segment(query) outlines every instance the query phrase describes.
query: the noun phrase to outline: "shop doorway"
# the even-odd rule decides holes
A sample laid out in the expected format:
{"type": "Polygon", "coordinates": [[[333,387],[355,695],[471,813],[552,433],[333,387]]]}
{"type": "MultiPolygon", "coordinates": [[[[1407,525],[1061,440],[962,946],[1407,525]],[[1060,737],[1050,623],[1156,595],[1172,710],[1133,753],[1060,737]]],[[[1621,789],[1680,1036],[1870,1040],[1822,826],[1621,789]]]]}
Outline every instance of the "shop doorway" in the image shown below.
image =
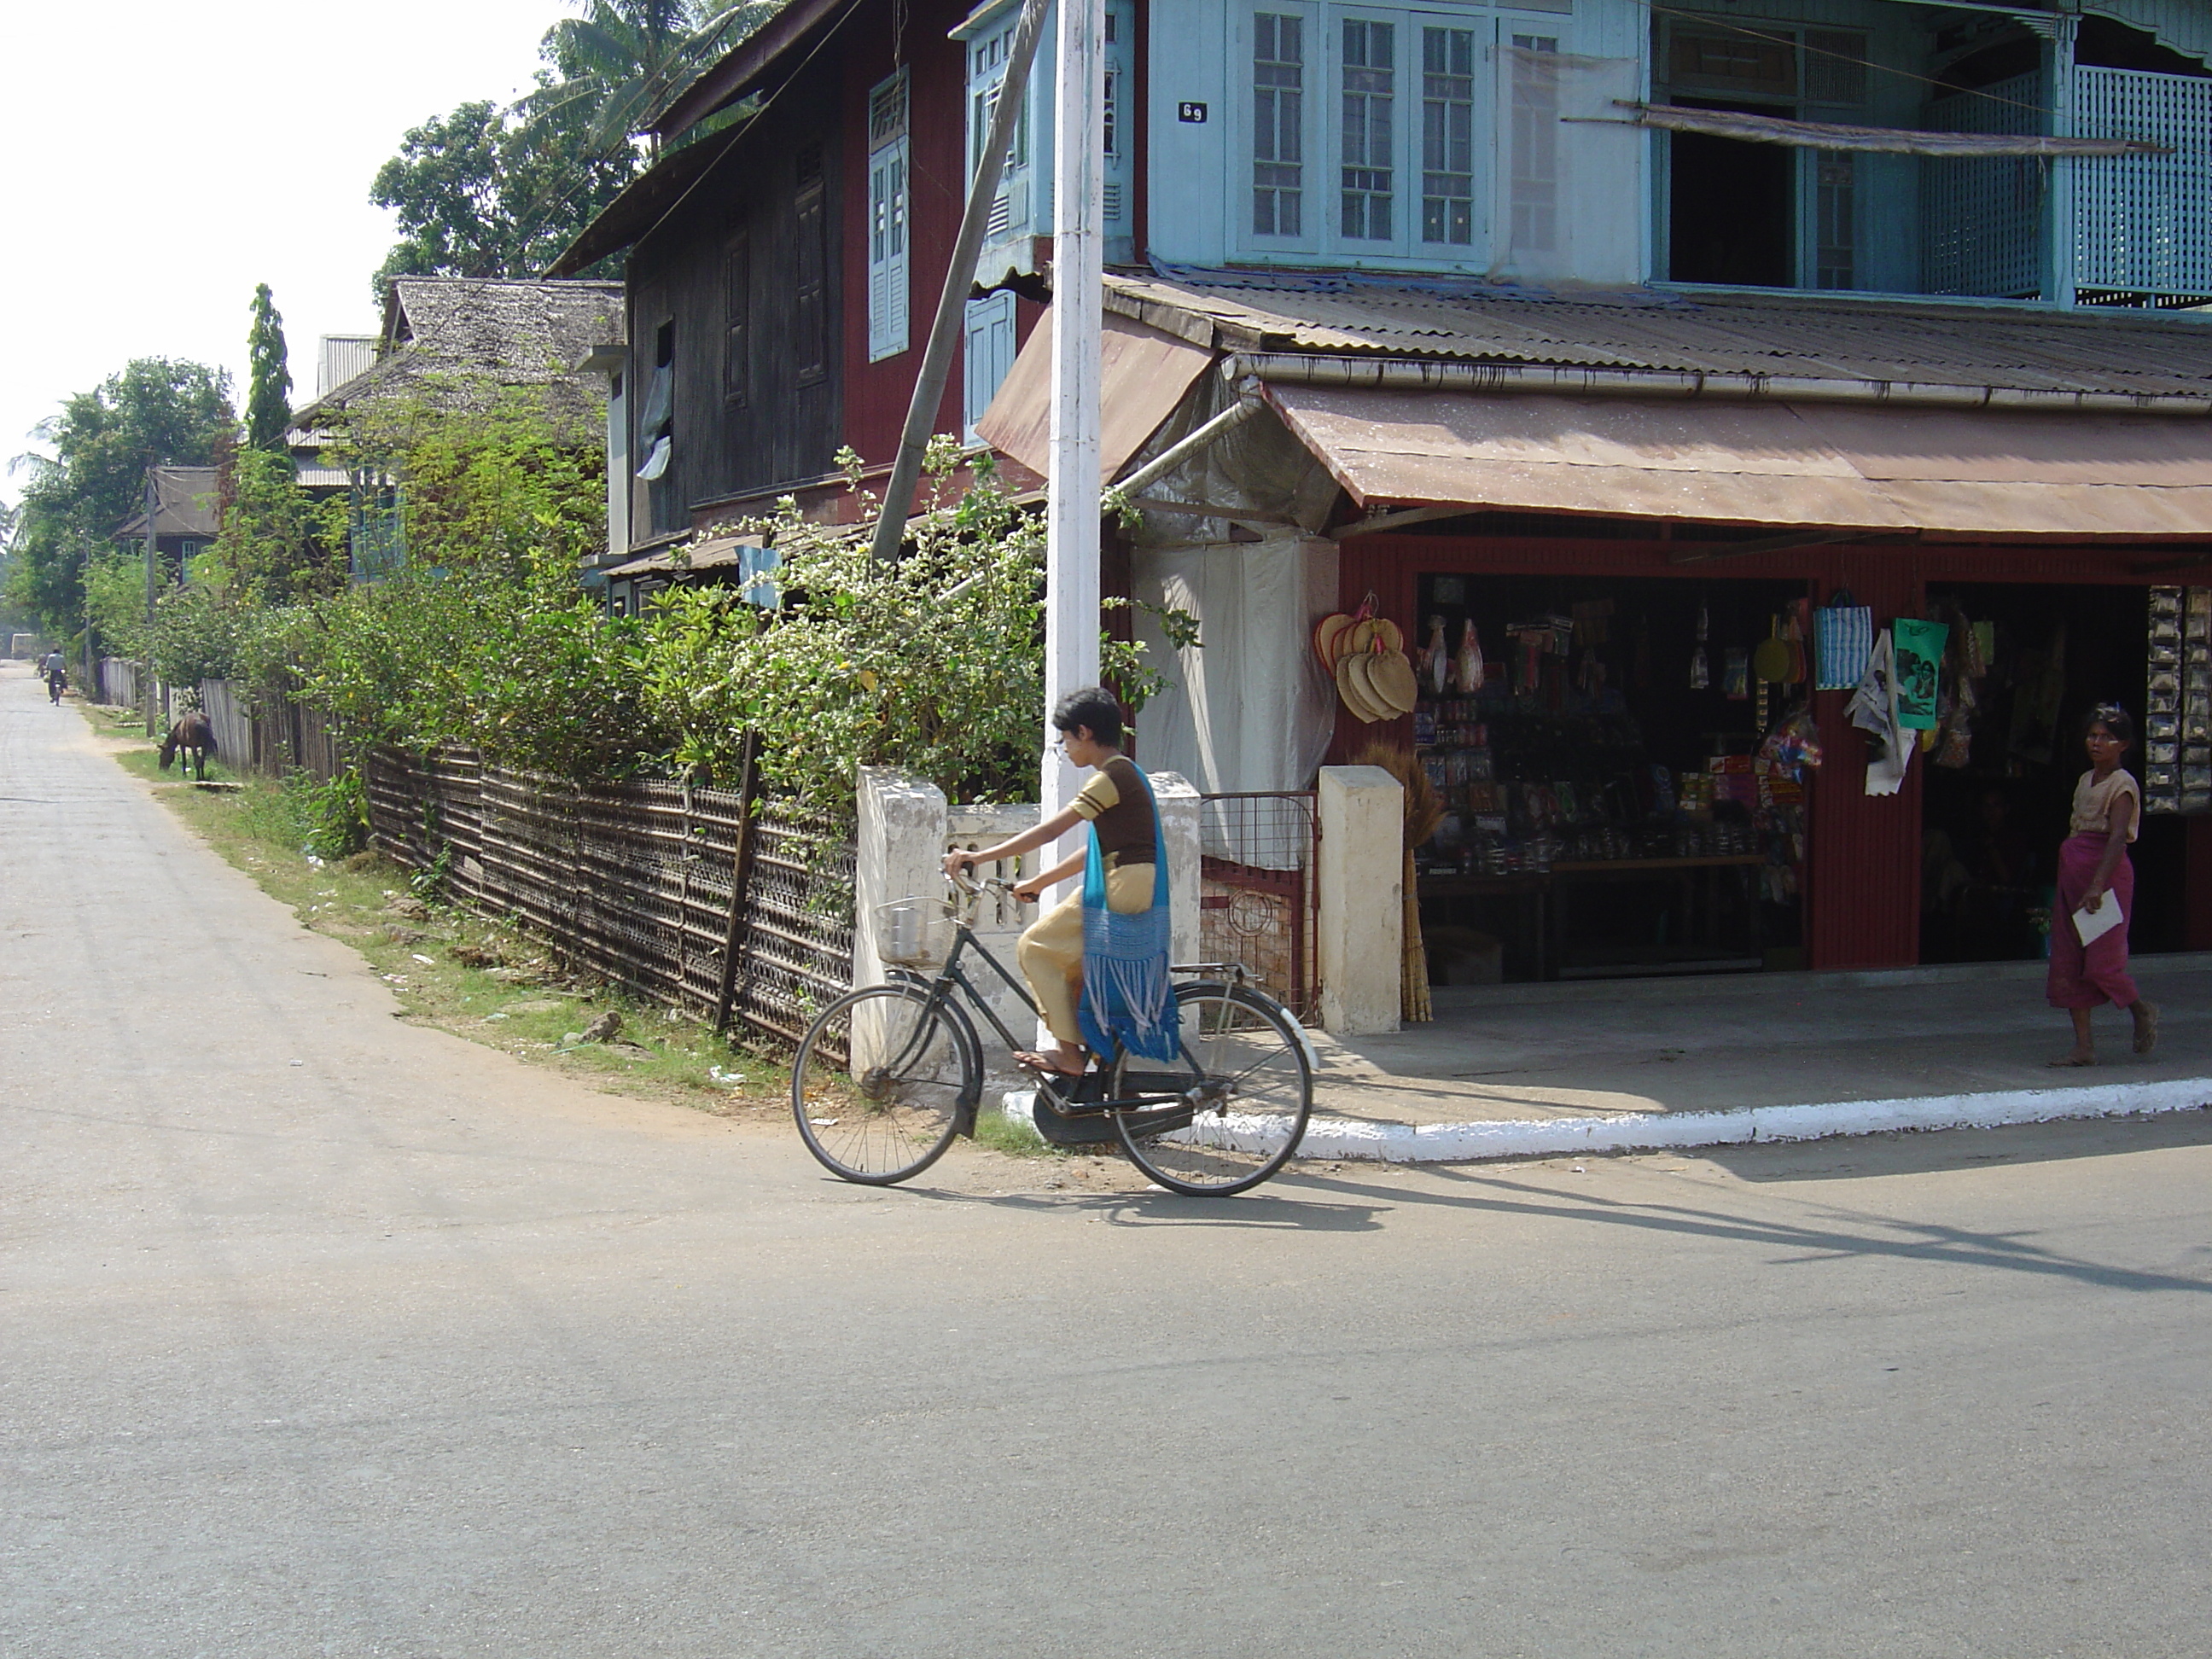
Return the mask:
{"type": "Polygon", "coordinates": [[[1420,924],[1431,984],[1771,969],[1802,966],[1802,874],[1807,848],[1803,784],[1796,771],[1759,756],[1762,740],[1806,695],[1803,684],[1762,684],[1753,669],[1764,641],[1795,632],[1808,598],[1804,583],[1503,577],[1436,573],[1419,577],[1414,654],[1422,681],[1413,741],[1440,814],[1435,832],[1414,855],[1420,924]],[[1484,666],[1477,678],[1468,647],[1470,629],[1484,666]],[[1433,653],[1441,644],[1445,658],[1441,685],[1433,653]]]}
{"type": "MultiPolygon", "coordinates": [[[[2073,790],[2087,763],[2080,744],[2087,711],[2098,702],[2118,702],[2142,724],[2146,680],[2148,611],[2145,589],[2129,586],[1930,585],[1926,615],[1952,626],[1944,676],[1950,713],[1929,754],[1923,788],[1921,960],[1926,963],[2033,959],[2046,955],[2048,916],[2059,842],[2064,838],[2073,790]],[[1972,708],[1959,712],[1960,678],[1972,685],[1972,708]]],[[[2130,950],[2144,952],[2184,949],[2185,824],[2178,817],[2146,817],[2131,854],[2138,877],[2130,950]]],[[[2124,763],[2141,777],[2141,744],[2124,763]]]]}

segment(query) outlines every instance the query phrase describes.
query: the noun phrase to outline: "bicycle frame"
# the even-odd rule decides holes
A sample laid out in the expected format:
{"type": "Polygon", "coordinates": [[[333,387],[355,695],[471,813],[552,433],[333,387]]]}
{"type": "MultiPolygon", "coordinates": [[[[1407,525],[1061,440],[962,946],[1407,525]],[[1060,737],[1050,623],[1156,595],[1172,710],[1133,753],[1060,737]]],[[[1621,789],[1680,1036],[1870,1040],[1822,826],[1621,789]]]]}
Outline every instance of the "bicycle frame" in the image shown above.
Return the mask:
{"type": "MultiPolygon", "coordinates": [[[[1181,1127],[1218,1085],[1184,1046],[1181,1044],[1185,1074],[1129,1072],[1123,1055],[1109,1069],[1070,1080],[1072,1089],[1041,1074],[1037,1078],[1040,1133],[1066,1144],[1112,1139],[1110,1114],[1153,1109],[1133,1121],[1143,1133],[1181,1127]],[[1081,1098],[1081,1085],[1096,1079],[1103,1097],[1081,1098]],[[1103,1092],[1109,1080],[1115,1087],[1110,1097],[1103,1092]],[[1095,1120],[1075,1127],[1069,1120],[1095,1120]]],[[[956,987],[969,1005],[957,1012],[980,1012],[988,1025],[1010,1051],[1024,1046],[960,963],[969,947],[1033,1016],[1040,1013],[1036,1000],[974,932],[965,918],[955,918],[955,942],[933,976],[894,969],[894,978],[927,988],[931,1008],[951,1008],[956,987]]],[[[964,1103],[960,1133],[971,1133],[979,1101],[964,1103]]],[[[1170,969],[1176,972],[1204,971],[1208,963],[1170,969]]]]}

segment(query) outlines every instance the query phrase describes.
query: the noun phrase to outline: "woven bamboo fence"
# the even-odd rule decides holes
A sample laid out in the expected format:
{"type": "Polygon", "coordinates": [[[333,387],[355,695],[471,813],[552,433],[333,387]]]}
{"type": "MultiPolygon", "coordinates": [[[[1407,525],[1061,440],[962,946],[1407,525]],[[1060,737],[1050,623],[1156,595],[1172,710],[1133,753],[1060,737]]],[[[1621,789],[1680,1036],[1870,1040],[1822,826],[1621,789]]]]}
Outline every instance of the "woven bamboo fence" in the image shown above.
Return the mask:
{"type": "Polygon", "coordinates": [[[372,836],[378,850],[416,869],[442,868],[446,892],[470,907],[512,918],[548,942],[564,966],[621,986],[640,998],[680,1009],[758,1047],[795,1048],[817,1011],[852,985],[854,849],[842,826],[750,789],[707,790],[670,782],[580,784],[486,766],[472,750],[449,747],[421,757],[384,748],[371,752],[365,770],[372,836]]]}

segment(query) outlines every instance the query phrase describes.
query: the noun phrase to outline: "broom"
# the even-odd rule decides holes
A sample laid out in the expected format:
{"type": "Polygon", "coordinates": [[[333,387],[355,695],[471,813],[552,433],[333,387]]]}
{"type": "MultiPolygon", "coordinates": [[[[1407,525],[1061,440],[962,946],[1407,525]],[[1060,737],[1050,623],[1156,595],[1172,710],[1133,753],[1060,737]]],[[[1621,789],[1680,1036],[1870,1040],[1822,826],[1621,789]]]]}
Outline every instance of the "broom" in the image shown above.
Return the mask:
{"type": "Polygon", "coordinates": [[[1443,815],[1443,802],[1413,754],[1378,741],[1370,743],[1353,757],[1353,764],[1379,767],[1397,779],[1403,787],[1404,804],[1402,901],[1401,1018],[1409,1023],[1426,1023],[1432,1019],[1425,948],[1420,924],[1418,885],[1413,850],[1432,836],[1443,815]]]}

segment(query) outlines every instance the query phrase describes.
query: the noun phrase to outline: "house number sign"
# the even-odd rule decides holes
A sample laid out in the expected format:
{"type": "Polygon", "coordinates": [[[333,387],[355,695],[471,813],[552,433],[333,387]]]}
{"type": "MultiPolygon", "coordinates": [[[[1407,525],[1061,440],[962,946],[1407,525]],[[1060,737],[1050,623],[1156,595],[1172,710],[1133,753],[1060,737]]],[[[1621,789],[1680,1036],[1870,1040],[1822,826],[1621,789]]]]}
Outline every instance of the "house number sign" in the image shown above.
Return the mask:
{"type": "Polygon", "coordinates": [[[1178,104],[1178,121],[1186,124],[1204,124],[1207,121],[1208,105],[1204,101],[1182,101],[1178,104]]]}

